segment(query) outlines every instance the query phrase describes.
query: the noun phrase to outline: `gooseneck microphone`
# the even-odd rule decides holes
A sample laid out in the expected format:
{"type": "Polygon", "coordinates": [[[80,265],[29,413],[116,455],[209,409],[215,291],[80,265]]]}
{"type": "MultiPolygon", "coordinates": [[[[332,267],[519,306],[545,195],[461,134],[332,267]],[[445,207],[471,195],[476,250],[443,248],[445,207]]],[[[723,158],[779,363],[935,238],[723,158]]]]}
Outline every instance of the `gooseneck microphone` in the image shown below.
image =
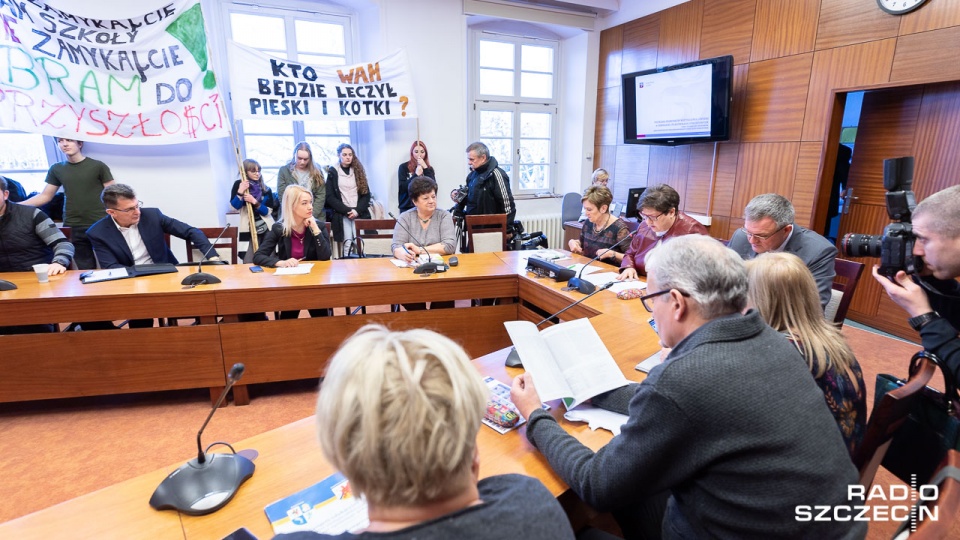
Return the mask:
{"type": "MultiPolygon", "coordinates": [[[[605,251],[598,254],[581,268],[577,276],[568,280],[568,287],[575,288],[580,292],[584,294],[590,294],[596,291],[596,286],[592,283],[581,278],[581,276],[585,268],[600,258],[600,257],[607,252],[605,251]]],[[[608,248],[603,248],[608,251],[612,250],[629,239],[633,238],[640,229],[635,229],[635,230],[613,245],[608,248]]]]}
{"type": "MultiPolygon", "coordinates": [[[[538,328],[546,322],[554,318],[577,305],[583,302],[594,295],[613,286],[614,282],[611,281],[603,285],[581,298],[568,305],[562,309],[548,316],[537,323],[536,326],[538,328]]],[[[505,366],[510,367],[522,367],[522,362],[515,347],[512,347],[505,361],[505,366]]]]}
{"type": "Polygon", "coordinates": [[[189,461],[168,475],[157,488],[148,503],[157,510],[174,509],[189,515],[205,515],[220,509],[230,501],[238,489],[254,473],[255,464],[248,458],[236,453],[231,445],[221,442],[214,443],[207,448],[220,444],[225,445],[234,453],[206,453],[202,447],[201,438],[203,431],[229,391],[242,375],[245,368],[243,363],[236,363],[230,370],[226,386],[197,434],[198,458],[189,461]]]}
{"type": "Polygon", "coordinates": [[[388,212],[388,216],[395,220],[396,222],[424,252],[428,256],[428,261],[417,266],[414,271],[414,274],[435,273],[438,269],[438,263],[430,262],[429,259],[430,255],[425,246],[420,242],[417,239],[392,212],[388,212]]]}
{"type": "MultiPolygon", "coordinates": [[[[214,246],[219,242],[225,232],[229,229],[230,225],[228,224],[223,229],[215,240],[211,243],[209,247],[203,254],[198,263],[197,272],[186,276],[180,284],[194,286],[206,284],[221,283],[219,278],[211,274],[202,272],[202,264],[204,259],[206,259],[210,252],[214,250],[214,246]]],[[[189,245],[188,248],[192,249],[189,245]]]]}

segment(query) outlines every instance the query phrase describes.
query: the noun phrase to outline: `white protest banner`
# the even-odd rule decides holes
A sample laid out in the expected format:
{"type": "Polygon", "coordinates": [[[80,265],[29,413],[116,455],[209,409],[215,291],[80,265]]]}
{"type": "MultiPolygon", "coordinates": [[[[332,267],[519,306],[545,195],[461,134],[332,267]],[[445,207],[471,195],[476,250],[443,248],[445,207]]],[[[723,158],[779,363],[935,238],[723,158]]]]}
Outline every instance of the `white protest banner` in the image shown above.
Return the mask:
{"type": "Polygon", "coordinates": [[[199,0],[177,0],[132,18],[109,20],[89,18],[50,7],[40,0],[20,1],[0,0],[0,127],[94,142],[142,145],[172,144],[229,136],[215,77],[208,59],[203,17],[199,0]]]}
{"type": "Polygon", "coordinates": [[[228,45],[231,94],[235,118],[243,119],[325,120],[343,120],[358,121],[409,118],[418,117],[406,53],[402,50],[376,62],[365,62],[339,66],[310,65],[268,55],[231,41],[228,45]]]}

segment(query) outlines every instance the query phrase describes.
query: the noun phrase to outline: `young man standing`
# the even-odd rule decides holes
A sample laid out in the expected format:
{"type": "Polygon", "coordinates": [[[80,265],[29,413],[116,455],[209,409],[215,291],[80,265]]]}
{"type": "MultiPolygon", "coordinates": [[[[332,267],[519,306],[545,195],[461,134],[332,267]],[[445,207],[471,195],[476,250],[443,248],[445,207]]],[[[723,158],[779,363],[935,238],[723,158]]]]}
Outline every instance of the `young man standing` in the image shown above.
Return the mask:
{"type": "Polygon", "coordinates": [[[100,197],[103,188],[115,183],[110,170],[106,164],[96,159],[85,157],[82,153],[83,141],[58,137],[57,141],[60,149],[66,155],[67,160],[53,165],[49,170],[45,181],[47,185],[41,193],[24,201],[22,205],[41,206],[51,201],[58,190],[63,187],[65,198],[63,223],[72,229],[71,241],[75,248],[76,253],[74,259],[79,269],[92,269],[97,267],[91,244],[86,235],[87,228],[106,215],[100,197]]]}

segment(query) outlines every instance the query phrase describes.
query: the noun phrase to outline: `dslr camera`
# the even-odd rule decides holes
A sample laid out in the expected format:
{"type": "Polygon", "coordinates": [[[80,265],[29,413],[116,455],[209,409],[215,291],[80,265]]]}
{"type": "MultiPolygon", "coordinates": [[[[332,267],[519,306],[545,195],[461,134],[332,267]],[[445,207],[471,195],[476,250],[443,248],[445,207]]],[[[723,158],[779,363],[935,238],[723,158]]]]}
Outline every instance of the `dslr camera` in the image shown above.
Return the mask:
{"type": "Polygon", "coordinates": [[[882,236],[862,234],[845,234],[841,242],[841,252],[847,257],[880,257],[879,274],[892,278],[900,269],[909,274],[915,273],[923,267],[920,258],[913,255],[913,249],[916,238],[912,232],[911,215],[916,206],[915,195],[911,189],[914,169],[914,157],[906,157],[886,159],[883,163],[883,179],[886,192],[885,199],[887,212],[892,222],[885,227],[882,236]]]}

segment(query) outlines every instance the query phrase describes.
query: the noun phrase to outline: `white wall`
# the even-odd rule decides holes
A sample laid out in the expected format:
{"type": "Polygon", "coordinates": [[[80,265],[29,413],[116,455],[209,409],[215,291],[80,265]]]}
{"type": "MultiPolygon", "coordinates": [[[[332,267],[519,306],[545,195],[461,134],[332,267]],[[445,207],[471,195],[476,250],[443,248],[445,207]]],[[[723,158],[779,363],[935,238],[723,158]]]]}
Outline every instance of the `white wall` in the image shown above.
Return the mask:
{"type": "MultiPolygon", "coordinates": [[[[430,159],[437,172],[441,207],[453,206],[446,194],[462,183],[468,171],[464,149],[469,143],[468,30],[462,2],[449,0],[335,0],[338,5],[355,10],[354,36],[358,47],[355,61],[374,60],[403,47],[408,53],[419,107],[419,134],[430,150],[430,159]]],[[[224,223],[223,214],[230,209],[227,199],[236,171],[232,146],[228,139],[179,145],[150,147],[91,144],[86,147],[87,154],[108,163],[118,181],[131,184],[147,204],[162,208],[165,213],[197,226],[216,226],[224,223]]],[[[596,105],[596,87],[599,41],[598,32],[553,27],[561,37],[561,83],[560,102],[562,122],[558,144],[557,192],[580,191],[590,180],[596,105]]],[[[367,169],[374,192],[389,210],[396,210],[397,166],[408,157],[409,147],[417,136],[417,119],[358,123],[357,151],[367,169]]],[[[163,0],[120,2],[116,0],[86,0],[82,3],[65,0],[49,0],[52,6],[94,17],[117,18],[132,16],[167,3],[163,0]]],[[[220,47],[223,20],[216,0],[202,0],[213,47],[220,47]]],[[[560,199],[518,200],[518,216],[559,212],[560,199]]],[[[622,13],[631,11],[632,2],[622,2],[622,13]]],[[[675,5],[677,0],[658,0],[654,4],[675,5]]],[[[598,20],[598,26],[617,19],[598,20]]]]}

